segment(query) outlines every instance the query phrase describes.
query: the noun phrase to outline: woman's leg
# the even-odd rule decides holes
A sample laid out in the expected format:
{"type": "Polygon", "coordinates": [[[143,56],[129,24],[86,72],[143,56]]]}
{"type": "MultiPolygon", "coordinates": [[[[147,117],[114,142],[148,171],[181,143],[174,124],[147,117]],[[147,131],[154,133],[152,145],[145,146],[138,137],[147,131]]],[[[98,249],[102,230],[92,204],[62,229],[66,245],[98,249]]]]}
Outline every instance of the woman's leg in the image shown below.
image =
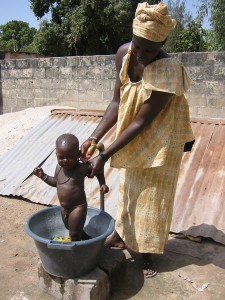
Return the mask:
{"type": "Polygon", "coordinates": [[[125,247],[125,244],[115,229],[112,234],[106,239],[105,244],[106,246],[111,247],[122,249],[126,248],[125,247]]]}
{"type": "Polygon", "coordinates": [[[143,274],[145,278],[149,278],[153,277],[157,275],[157,271],[154,263],[152,258],[152,254],[150,253],[141,253],[143,261],[143,274]]]}

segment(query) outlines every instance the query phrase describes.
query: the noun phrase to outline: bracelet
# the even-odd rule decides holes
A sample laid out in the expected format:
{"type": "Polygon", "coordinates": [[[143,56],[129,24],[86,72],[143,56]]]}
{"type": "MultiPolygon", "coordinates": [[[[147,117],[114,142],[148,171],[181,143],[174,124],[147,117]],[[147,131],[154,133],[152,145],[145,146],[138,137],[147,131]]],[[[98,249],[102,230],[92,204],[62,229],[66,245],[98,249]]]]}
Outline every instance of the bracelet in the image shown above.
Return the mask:
{"type": "Polygon", "coordinates": [[[93,136],[90,137],[87,139],[96,140],[97,141],[99,139],[93,136]]]}
{"type": "Polygon", "coordinates": [[[100,153],[99,155],[103,161],[104,162],[106,162],[108,160],[105,155],[106,154],[100,153]]]}
{"type": "Polygon", "coordinates": [[[48,177],[48,175],[45,175],[44,178],[40,178],[44,181],[46,181],[48,177]]]}

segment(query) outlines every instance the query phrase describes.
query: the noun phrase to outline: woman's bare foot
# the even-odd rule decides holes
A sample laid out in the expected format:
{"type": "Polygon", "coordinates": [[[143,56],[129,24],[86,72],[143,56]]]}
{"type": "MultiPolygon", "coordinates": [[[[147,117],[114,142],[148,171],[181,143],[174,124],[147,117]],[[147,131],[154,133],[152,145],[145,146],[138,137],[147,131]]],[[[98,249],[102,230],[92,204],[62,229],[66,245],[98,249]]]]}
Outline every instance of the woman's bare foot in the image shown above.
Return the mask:
{"type": "Polygon", "coordinates": [[[107,238],[104,244],[109,247],[114,248],[124,249],[125,248],[125,244],[115,229],[112,234],[107,238]]]}
{"type": "Polygon", "coordinates": [[[150,253],[140,253],[142,254],[143,262],[143,274],[145,278],[149,278],[153,277],[157,275],[157,271],[153,261],[152,256],[150,253]]]}

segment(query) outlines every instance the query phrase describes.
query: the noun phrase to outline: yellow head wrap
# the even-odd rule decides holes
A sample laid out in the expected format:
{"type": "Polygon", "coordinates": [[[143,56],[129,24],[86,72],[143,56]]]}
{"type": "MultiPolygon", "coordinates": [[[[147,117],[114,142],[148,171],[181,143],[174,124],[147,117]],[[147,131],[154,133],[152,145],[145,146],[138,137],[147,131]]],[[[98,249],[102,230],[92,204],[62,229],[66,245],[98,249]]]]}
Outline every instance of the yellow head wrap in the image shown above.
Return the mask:
{"type": "Polygon", "coordinates": [[[136,10],[135,14],[135,18],[133,21],[133,34],[140,37],[150,40],[154,42],[160,42],[165,40],[171,30],[175,28],[177,22],[169,16],[168,10],[166,4],[162,2],[158,4],[154,5],[150,5],[146,2],[144,3],[139,3],[136,10]]]}

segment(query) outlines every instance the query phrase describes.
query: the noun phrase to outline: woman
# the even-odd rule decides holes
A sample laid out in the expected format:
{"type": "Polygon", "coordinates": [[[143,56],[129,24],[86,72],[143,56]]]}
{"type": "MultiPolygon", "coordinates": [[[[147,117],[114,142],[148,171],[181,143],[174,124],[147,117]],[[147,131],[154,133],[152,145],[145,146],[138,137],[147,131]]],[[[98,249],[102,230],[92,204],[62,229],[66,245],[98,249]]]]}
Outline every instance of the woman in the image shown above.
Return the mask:
{"type": "Polygon", "coordinates": [[[116,55],[116,65],[117,73],[113,99],[106,110],[101,121],[88,140],[84,142],[81,148],[82,156],[87,159],[91,158],[87,151],[93,141],[98,142],[116,122],[117,128],[115,141],[99,155],[91,160],[92,170],[91,176],[95,175],[109,158],[111,158],[111,167],[121,168],[118,206],[116,220],[115,232],[107,239],[107,245],[122,248],[127,247],[141,254],[143,258],[143,273],[145,277],[154,277],[157,273],[151,257],[151,253],[163,253],[165,244],[168,238],[171,220],[175,192],[181,160],[185,143],[189,142],[194,139],[190,124],[188,105],[184,95],[191,82],[184,68],[180,62],[170,57],[162,48],[165,41],[170,31],[175,27],[176,23],[168,13],[167,7],[163,2],[153,6],[146,3],[139,3],[133,21],[133,37],[131,42],[120,47],[116,55]]]}

